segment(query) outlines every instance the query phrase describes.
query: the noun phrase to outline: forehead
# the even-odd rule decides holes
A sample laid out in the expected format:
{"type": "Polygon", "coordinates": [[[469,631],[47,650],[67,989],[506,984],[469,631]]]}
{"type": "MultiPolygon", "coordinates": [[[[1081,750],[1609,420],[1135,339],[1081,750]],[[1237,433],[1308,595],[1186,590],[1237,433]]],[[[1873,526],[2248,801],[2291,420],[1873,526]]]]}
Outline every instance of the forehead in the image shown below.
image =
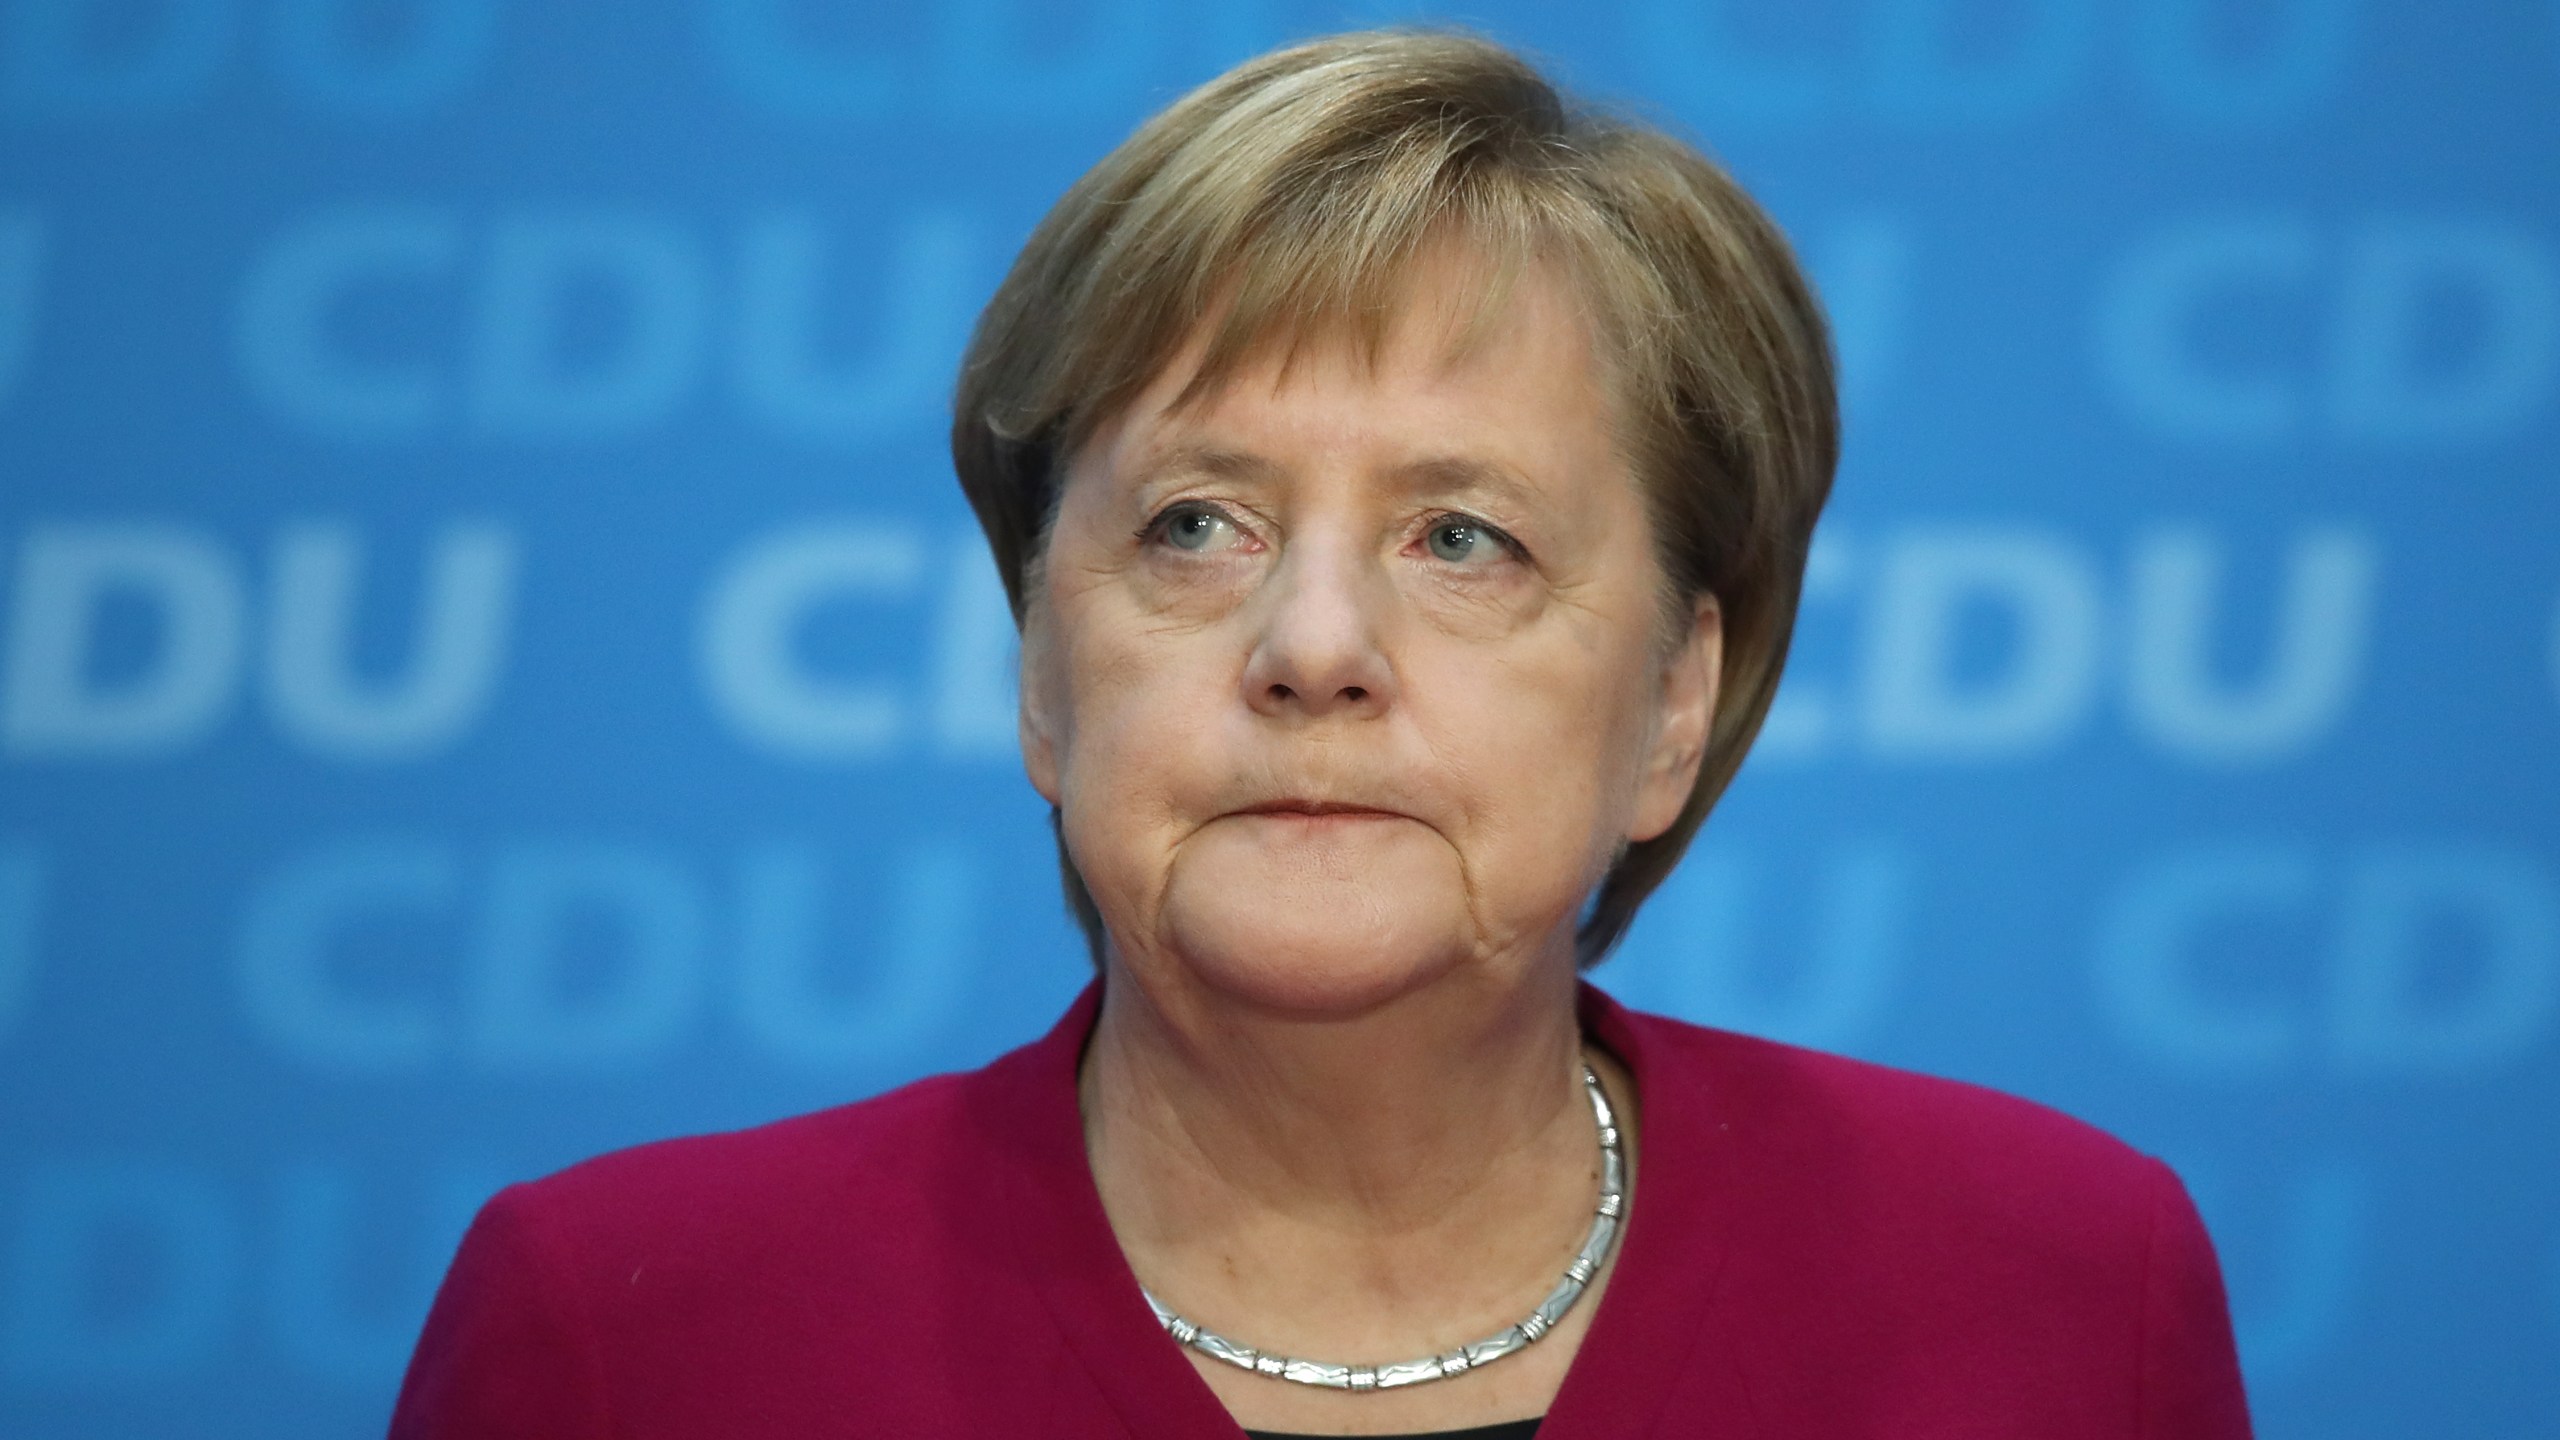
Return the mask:
{"type": "Polygon", "coordinates": [[[1580,290],[1561,266],[1547,261],[1503,269],[1461,251],[1418,257],[1377,314],[1296,316],[1221,352],[1226,317],[1214,315],[1193,331],[1128,405],[1096,429],[1081,458],[1102,461],[1126,480],[1178,469],[1242,479],[1266,477],[1277,462],[1270,450],[1351,446],[1402,452],[1391,463],[1396,474],[1444,487],[1499,489],[1551,468],[1586,469],[1597,459],[1619,459],[1620,408],[1580,290]]]}

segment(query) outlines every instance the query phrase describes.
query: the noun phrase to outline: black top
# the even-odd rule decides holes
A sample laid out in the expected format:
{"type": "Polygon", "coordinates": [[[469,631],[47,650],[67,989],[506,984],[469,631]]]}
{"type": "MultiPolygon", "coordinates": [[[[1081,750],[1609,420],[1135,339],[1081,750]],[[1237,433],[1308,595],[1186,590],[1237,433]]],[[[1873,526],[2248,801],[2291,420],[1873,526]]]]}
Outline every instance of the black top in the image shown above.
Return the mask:
{"type": "MultiPolygon", "coordinates": [[[[1429,1435],[1378,1435],[1371,1440],[1539,1440],[1539,1417],[1532,1413],[1528,1420],[1506,1420],[1498,1425],[1477,1425],[1474,1430],[1435,1430],[1429,1435]]],[[[1287,1435],[1279,1430],[1247,1430],[1244,1434],[1255,1440],[1325,1440],[1321,1435],[1287,1435]]]]}

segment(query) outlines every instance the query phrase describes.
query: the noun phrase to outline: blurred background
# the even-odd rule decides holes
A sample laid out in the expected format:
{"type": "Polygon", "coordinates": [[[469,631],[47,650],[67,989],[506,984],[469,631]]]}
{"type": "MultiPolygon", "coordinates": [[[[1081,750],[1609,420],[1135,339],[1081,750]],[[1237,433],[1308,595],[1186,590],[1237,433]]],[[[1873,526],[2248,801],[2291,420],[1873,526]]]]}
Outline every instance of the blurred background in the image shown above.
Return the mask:
{"type": "Polygon", "coordinates": [[[378,1435],[414,1331],[467,1216],[493,1188],[612,1146],[810,1110],[993,1055],[1039,1033],[1087,977],[1012,740],[1010,627],[942,450],[948,377],[975,311],[1044,207],[1145,115],[1233,62],[1291,37],[1396,20],[1457,20],[1529,49],[1571,85],[1697,136],[1774,209],[1824,286],[1849,378],[1849,444],[1781,707],[1737,788],[1599,982],[1641,1006],[2017,1090],[2108,1127],[2181,1169],[2219,1239],[2262,1435],[2288,1440],[2560,1434],[2560,475],[2560,4],[2419,0],[1593,0],[1577,7],[761,0],[0,0],[0,1436],[378,1435]]]}

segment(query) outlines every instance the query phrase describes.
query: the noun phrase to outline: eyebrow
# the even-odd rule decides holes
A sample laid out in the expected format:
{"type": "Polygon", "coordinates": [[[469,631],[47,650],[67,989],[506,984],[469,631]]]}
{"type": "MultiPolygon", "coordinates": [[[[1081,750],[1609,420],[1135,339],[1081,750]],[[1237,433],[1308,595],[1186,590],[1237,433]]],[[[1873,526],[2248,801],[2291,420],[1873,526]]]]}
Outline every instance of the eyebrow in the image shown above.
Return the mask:
{"type": "Polygon", "coordinates": [[[1535,498],[1538,488],[1524,475],[1512,467],[1489,459],[1463,455],[1441,455],[1427,457],[1396,467],[1393,478],[1404,490],[1464,495],[1474,493],[1488,494],[1525,505],[1535,498]]]}
{"type": "Polygon", "coordinates": [[[1200,443],[1183,443],[1148,457],[1135,467],[1127,482],[1130,492],[1143,493],[1177,475],[1240,480],[1265,480],[1277,477],[1284,469],[1274,461],[1249,452],[1200,443]]]}
{"type": "MultiPolygon", "coordinates": [[[[1456,494],[1486,493],[1524,504],[1535,495],[1537,487],[1513,467],[1486,458],[1454,454],[1426,456],[1394,467],[1387,478],[1399,491],[1456,494]]],[[[1287,467],[1253,452],[1202,443],[1176,445],[1139,463],[1129,479],[1131,490],[1141,493],[1176,476],[1265,481],[1281,476],[1287,467]]]]}

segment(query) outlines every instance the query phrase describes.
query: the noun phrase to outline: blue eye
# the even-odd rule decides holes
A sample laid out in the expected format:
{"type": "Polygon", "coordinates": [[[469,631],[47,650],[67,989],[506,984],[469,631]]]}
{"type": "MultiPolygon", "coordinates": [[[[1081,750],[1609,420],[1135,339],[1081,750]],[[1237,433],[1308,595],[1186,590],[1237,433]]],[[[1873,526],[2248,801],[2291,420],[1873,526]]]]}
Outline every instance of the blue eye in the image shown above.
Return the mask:
{"type": "Polygon", "coordinates": [[[1196,553],[1206,553],[1230,548],[1241,542],[1241,533],[1232,521],[1217,511],[1199,506],[1183,506],[1168,512],[1158,524],[1166,542],[1175,548],[1196,553]]]}
{"type": "Polygon", "coordinates": [[[1466,564],[1498,557],[1503,547],[1497,532],[1478,522],[1460,519],[1447,519],[1434,524],[1426,534],[1426,545],[1436,558],[1452,564],[1466,564]]]}

